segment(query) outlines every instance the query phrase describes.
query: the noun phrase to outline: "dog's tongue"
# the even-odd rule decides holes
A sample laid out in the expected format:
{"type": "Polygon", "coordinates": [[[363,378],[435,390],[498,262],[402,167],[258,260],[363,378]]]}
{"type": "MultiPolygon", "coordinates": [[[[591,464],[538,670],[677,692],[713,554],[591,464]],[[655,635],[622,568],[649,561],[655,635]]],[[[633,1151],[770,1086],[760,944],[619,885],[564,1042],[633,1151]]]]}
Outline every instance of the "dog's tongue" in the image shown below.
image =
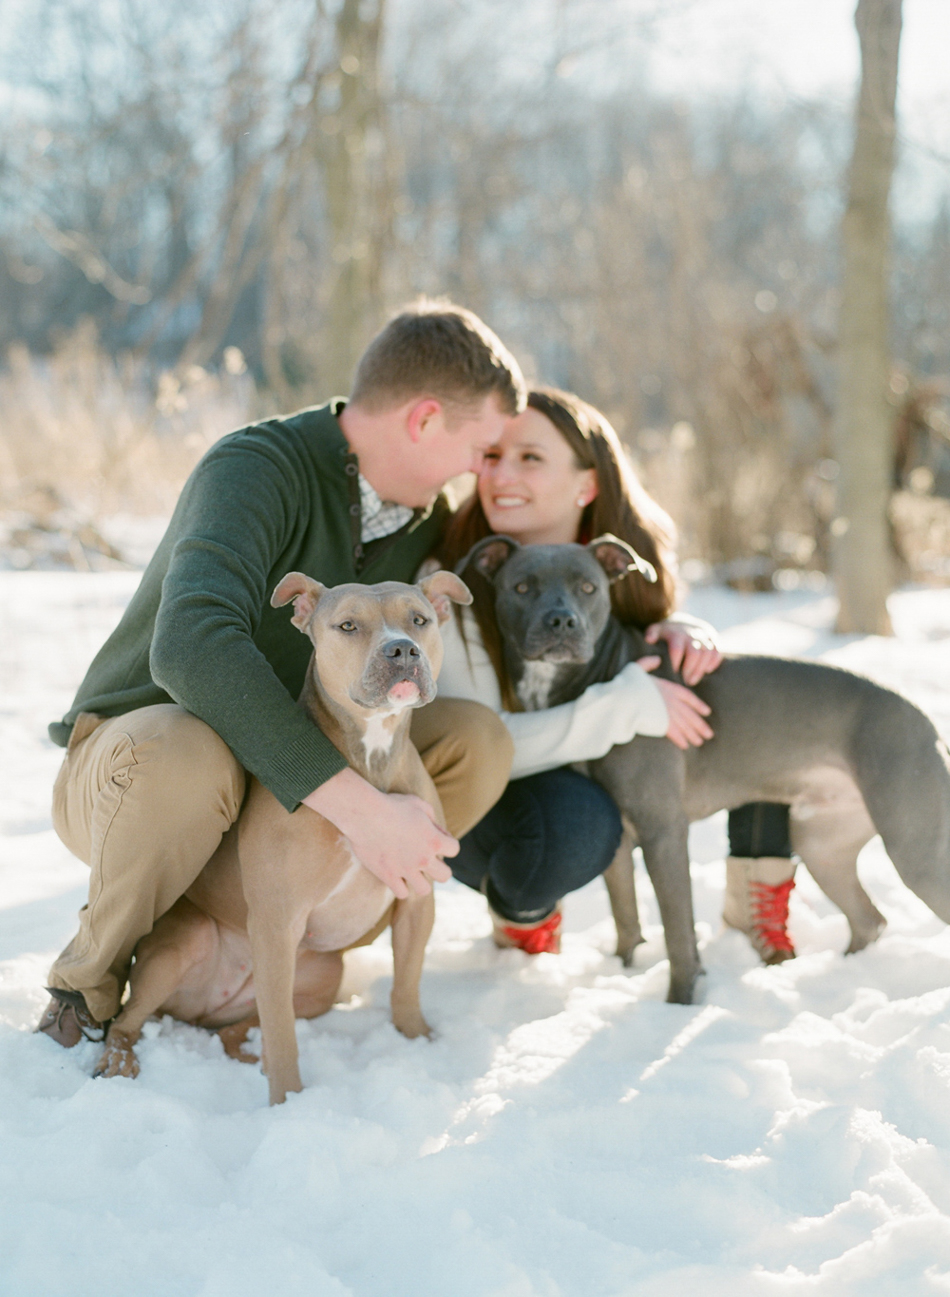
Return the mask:
{"type": "Polygon", "coordinates": [[[414,700],[418,697],[420,692],[418,687],[413,681],[401,681],[392,687],[389,692],[388,697],[392,702],[409,702],[414,700]]]}

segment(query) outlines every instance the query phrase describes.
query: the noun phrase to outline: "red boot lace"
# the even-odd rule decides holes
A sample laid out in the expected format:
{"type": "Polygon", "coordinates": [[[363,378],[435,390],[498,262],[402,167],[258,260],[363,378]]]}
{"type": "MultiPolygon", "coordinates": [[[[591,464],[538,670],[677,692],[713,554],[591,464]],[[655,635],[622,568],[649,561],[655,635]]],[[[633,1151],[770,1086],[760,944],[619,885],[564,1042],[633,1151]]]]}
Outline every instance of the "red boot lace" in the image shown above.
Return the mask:
{"type": "Polygon", "coordinates": [[[521,927],[506,926],[501,929],[515,946],[530,954],[551,953],[558,953],[560,945],[559,934],[561,923],[561,914],[557,911],[534,927],[521,927]]]}
{"type": "Polygon", "coordinates": [[[754,915],[753,922],[759,936],[772,950],[794,958],[795,950],[787,932],[789,897],[795,885],[794,878],[773,886],[755,881],[750,884],[752,906],[754,915]]]}

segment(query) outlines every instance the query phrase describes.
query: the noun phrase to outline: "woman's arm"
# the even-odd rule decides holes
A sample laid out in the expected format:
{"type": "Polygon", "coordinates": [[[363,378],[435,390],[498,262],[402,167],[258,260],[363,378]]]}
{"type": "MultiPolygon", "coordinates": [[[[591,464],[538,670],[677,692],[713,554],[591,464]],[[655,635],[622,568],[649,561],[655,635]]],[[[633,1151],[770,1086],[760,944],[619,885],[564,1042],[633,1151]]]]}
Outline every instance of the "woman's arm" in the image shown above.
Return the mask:
{"type": "Polygon", "coordinates": [[[590,686],[577,700],[540,711],[519,713],[500,712],[513,739],[515,751],[511,777],[518,778],[575,762],[596,759],[605,755],[616,745],[628,742],[638,733],[662,738],[667,732],[669,721],[666,705],[655,681],[637,664],[631,663],[611,681],[590,686]]]}
{"type": "Polygon", "coordinates": [[[636,736],[666,737],[682,749],[699,745],[714,734],[704,717],[710,714],[709,706],[690,690],[674,682],[652,678],[646,673],[659,665],[659,658],[645,658],[624,668],[612,681],[591,686],[575,701],[537,712],[500,713],[515,743],[512,779],[579,761],[594,760],[606,755],[615,745],[626,743],[636,736]]]}
{"type": "Polygon", "coordinates": [[[710,709],[690,690],[672,682],[652,678],[648,673],[661,663],[657,656],[627,665],[612,681],[590,686],[577,700],[537,712],[514,713],[503,711],[497,677],[481,641],[476,621],[469,612],[463,613],[466,636],[464,643],[453,616],[443,627],[444,661],[437,681],[440,695],[467,698],[486,704],[501,715],[514,741],[513,779],[579,761],[594,760],[638,734],[668,738],[682,748],[699,744],[713,735],[704,718],[710,709]]]}

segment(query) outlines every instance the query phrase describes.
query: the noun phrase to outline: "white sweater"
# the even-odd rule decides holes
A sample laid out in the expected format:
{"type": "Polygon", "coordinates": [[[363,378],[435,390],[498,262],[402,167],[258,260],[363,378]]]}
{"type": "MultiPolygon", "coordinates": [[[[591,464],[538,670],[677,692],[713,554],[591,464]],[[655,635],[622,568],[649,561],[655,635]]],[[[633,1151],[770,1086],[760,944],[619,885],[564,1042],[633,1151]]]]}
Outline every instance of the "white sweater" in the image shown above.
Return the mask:
{"type": "Polygon", "coordinates": [[[539,711],[511,713],[503,710],[498,680],[470,608],[463,609],[467,643],[462,640],[454,614],[442,626],[445,655],[438,679],[438,695],[480,701],[500,714],[514,740],[513,779],[573,763],[602,757],[616,745],[628,742],[637,734],[662,737],[668,728],[667,709],[656,683],[635,662],[628,665],[611,681],[590,686],[577,700],[539,711]]]}

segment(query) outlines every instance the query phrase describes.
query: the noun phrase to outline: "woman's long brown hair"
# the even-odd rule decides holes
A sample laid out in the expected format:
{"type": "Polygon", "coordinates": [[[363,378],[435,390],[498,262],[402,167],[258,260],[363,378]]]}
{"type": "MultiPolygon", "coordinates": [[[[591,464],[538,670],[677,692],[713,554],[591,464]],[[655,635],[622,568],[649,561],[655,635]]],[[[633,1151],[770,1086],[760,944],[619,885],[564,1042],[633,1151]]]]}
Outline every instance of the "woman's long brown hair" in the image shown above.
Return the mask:
{"type": "MultiPolygon", "coordinates": [[[[675,530],[670,518],[640,484],[614,429],[596,409],[573,394],[545,387],[530,391],[527,404],[547,418],[570,446],[578,469],[595,469],[599,493],[583,512],[578,539],[583,543],[608,532],[627,542],[656,568],[657,583],[649,583],[635,570],[611,586],[612,610],[621,622],[643,628],[670,615],[675,603],[675,530]]],[[[492,583],[470,568],[462,574],[473,593],[472,609],[499,681],[504,706],[511,710],[520,709],[508,676],[494,610],[492,583]]],[[[434,555],[444,567],[454,569],[475,543],[492,532],[476,491],[451,518],[434,555]]],[[[458,619],[464,642],[464,627],[460,614],[458,619]]]]}

